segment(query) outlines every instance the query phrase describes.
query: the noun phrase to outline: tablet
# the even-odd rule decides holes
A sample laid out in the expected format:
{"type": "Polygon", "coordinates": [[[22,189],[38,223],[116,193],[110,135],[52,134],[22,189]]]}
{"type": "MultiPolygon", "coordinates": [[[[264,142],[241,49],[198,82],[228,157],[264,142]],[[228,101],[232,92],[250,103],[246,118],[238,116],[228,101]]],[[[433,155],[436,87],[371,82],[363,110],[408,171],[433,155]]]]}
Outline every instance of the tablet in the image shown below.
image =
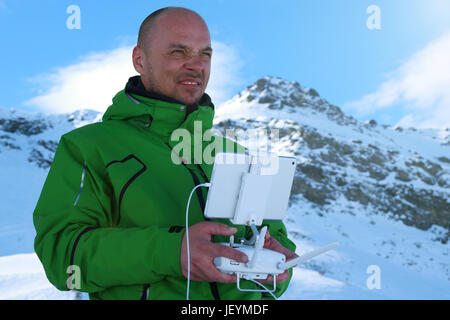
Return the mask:
{"type": "MultiPolygon", "coordinates": [[[[224,218],[233,219],[235,214],[244,173],[248,173],[255,169],[255,158],[248,154],[226,153],[218,153],[215,158],[206,204],[205,213],[205,218],[224,218]]],[[[296,158],[292,157],[276,156],[274,161],[259,163],[260,173],[264,175],[272,175],[272,181],[268,195],[268,199],[264,199],[266,203],[264,211],[264,219],[273,220],[282,220],[285,215],[293,182],[296,165],[296,158]]],[[[246,201],[244,198],[240,201],[246,201]]]]}

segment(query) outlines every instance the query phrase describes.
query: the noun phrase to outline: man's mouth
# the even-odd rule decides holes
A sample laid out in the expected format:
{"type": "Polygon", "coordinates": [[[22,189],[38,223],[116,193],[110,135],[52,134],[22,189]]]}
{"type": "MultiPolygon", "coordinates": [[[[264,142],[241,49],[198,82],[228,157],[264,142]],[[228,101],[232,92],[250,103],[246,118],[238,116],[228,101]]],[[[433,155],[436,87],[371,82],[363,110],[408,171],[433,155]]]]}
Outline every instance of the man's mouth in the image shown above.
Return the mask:
{"type": "Polygon", "coordinates": [[[194,79],[183,79],[179,81],[179,84],[192,88],[199,88],[201,84],[201,81],[194,79]]]}

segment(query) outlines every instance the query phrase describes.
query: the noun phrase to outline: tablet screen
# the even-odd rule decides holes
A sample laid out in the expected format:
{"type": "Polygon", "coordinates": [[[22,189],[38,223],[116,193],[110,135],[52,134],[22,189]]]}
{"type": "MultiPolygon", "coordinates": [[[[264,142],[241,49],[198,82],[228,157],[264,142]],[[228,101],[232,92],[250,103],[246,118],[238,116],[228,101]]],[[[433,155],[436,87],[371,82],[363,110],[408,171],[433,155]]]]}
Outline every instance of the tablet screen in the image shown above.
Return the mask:
{"type": "MultiPolygon", "coordinates": [[[[216,156],[211,178],[211,186],[209,190],[205,210],[205,217],[210,218],[224,218],[233,219],[236,210],[243,174],[250,172],[255,161],[254,157],[245,154],[225,153],[218,153],[216,156]]],[[[273,174],[271,187],[264,213],[264,219],[275,220],[282,220],[285,216],[294,177],[296,165],[296,161],[295,157],[283,157],[275,157],[276,163],[271,162],[269,170],[267,164],[260,171],[261,174],[273,174]]]]}

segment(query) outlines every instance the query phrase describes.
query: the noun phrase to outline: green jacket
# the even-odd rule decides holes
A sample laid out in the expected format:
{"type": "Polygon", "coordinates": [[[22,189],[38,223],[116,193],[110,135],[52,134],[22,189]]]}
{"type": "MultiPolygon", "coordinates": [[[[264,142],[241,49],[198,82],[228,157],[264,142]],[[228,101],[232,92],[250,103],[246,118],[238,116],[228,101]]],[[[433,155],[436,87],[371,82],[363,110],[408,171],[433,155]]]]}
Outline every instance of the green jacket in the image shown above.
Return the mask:
{"type": "MultiPolygon", "coordinates": [[[[214,112],[213,105],[200,105],[192,110],[180,104],[145,97],[122,90],[113,99],[113,103],[104,114],[102,122],[91,124],[74,130],[61,137],[53,162],[33,215],[33,221],[36,229],[35,250],[43,265],[49,281],[60,290],[75,289],[82,292],[88,292],[91,299],[186,299],[187,280],[181,273],[180,256],[181,243],[184,232],[186,206],[189,195],[195,185],[210,181],[212,164],[176,164],[171,160],[172,153],[179,141],[170,140],[171,133],[179,127],[194,132],[194,121],[201,121],[203,132],[212,127],[214,112]]],[[[271,298],[265,294],[238,291],[235,284],[199,282],[190,281],[190,299],[252,299],[271,298]]],[[[189,212],[189,225],[204,221],[203,212],[208,188],[201,187],[191,201],[189,212]]],[[[294,252],[295,246],[287,237],[286,229],[281,222],[268,222],[270,234],[286,247],[294,252]]],[[[235,237],[248,237],[251,231],[246,227],[237,225],[238,231],[235,237]]],[[[280,296],[287,288],[289,281],[277,284],[276,296],[280,296]]],[[[241,287],[257,288],[256,284],[243,280],[241,287]]],[[[213,240],[218,242],[229,241],[224,236],[215,236],[213,240]]],[[[233,143],[239,153],[244,149],[233,143]]],[[[227,219],[214,221],[231,224],[227,219]]],[[[216,140],[226,146],[225,140],[216,140]]]]}

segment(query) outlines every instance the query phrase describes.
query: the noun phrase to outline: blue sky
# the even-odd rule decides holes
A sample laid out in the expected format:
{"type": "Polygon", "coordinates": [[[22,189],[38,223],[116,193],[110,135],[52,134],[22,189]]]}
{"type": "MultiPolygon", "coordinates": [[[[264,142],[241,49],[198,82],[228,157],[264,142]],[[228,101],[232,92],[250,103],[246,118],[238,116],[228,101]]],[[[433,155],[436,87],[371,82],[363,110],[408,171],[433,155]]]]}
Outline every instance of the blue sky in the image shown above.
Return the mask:
{"type": "Polygon", "coordinates": [[[78,108],[105,109],[116,91],[120,90],[132,74],[131,49],[135,43],[140,23],[151,12],[165,6],[184,6],[194,10],[204,17],[210,29],[215,51],[210,87],[211,94],[217,103],[225,101],[259,78],[269,75],[285,78],[316,89],[322,97],[360,120],[375,119],[380,123],[433,127],[450,126],[450,0],[262,0],[258,1],[216,0],[169,1],[57,0],[0,0],[0,87],[0,107],[47,112],[65,112],[78,108]],[[65,11],[71,4],[80,7],[80,29],[67,29],[66,22],[71,15],[65,11]],[[370,5],[376,5],[380,11],[379,20],[381,29],[369,29],[365,23],[374,14],[365,12],[370,5]]]}

